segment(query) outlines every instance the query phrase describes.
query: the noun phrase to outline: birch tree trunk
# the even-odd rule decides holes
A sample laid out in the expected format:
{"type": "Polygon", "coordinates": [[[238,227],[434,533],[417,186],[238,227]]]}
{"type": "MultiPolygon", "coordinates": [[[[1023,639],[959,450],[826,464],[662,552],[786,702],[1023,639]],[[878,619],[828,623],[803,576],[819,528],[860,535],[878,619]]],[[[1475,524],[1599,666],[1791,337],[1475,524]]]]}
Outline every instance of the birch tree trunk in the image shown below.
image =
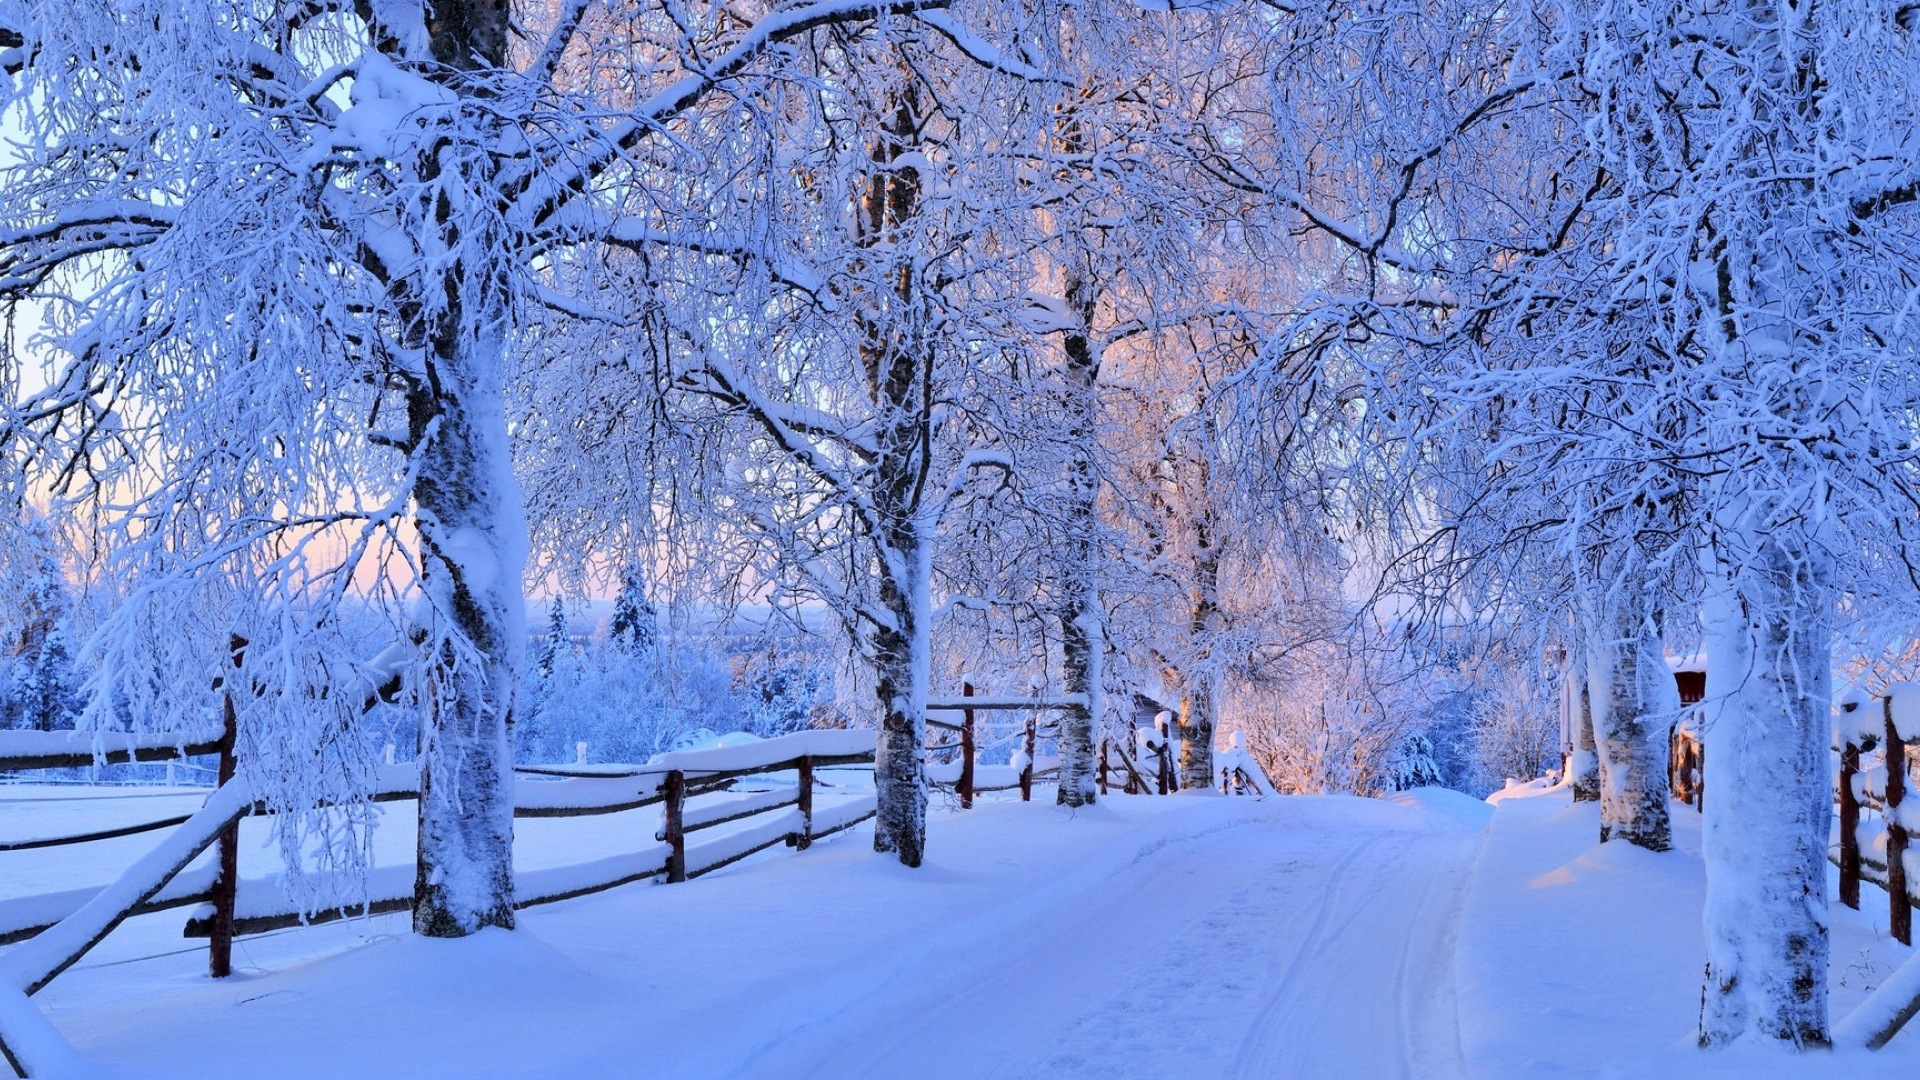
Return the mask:
{"type": "Polygon", "coordinates": [[[876,678],[875,688],[881,719],[875,765],[877,811],[874,838],[875,851],[895,854],[904,866],[919,867],[924,857],[927,796],[924,768],[924,718],[930,671],[930,544],[914,530],[892,538],[903,574],[885,574],[881,586],[882,604],[898,621],[898,627],[877,627],[870,632],[869,647],[876,678]]]}
{"type": "Polygon", "coordinates": [[[1574,748],[1570,763],[1573,798],[1574,802],[1597,801],[1601,798],[1600,768],[1596,742],[1590,679],[1583,670],[1571,673],[1579,682],[1574,701],[1574,748]]]}
{"type": "Polygon", "coordinates": [[[1670,823],[1667,786],[1669,745],[1666,727],[1678,710],[1677,691],[1666,665],[1658,621],[1640,574],[1625,574],[1603,599],[1588,653],[1593,726],[1600,765],[1601,841],[1620,839],[1658,852],[1670,848],[1670,823]]]}
{"type": "Polygon", "coordinates": [[[1709,880],[1705,917],[1707,967],[1699,1036],[1702,1046],[1719,1046],[1751,1034],[1804,1046],[1828,1043],[1826,848],[1831,811],[1828,765],[1830,662],[1827,617],[1835,598],[1830,557],[1788,530],[1766,530],[1753,537],[1756,553],[1745,572],[1724,574],[1709,613],[1708,722],[1703,725],[1708,760],[1716,764],[1713,796],[1706,804],[1702,842],[1709,880]]]}
{"type": "MultiPolygon", "coordinates": [[[[1213,475],[1205,457],[1198,459],[1198,509],[1192,522],[1193,544],[1193,578],[1189,593],[1188,629],[1193,641],[1201,644],[1203,655],[1211,651],[1213,638],[1222,621],[1219,596],[1220,549],[1216,532],[1216,520],[1208,501],[1213,475]]],[[[1215,730],[1213,671],[1209,663],[1189,664],[1177,724],[1180,742],[1179,769],[1182,788],[1208,790],[1213,784],[1213,745],[1215,730]]]]}
{"type": "Polygon", "coordinates": [[[931,523],[922,520],[931,455],[932,421],[932,350],[915,292],[922,287],[904,230],[921,211],[921,181],[918,169],[899,160],[918,149],[918,98],[909,74],[871,145],[875,168],[865,182],[859,209],[858,241],[873,259],[863,270],[872,284],[858,316],[863,370],[878,422],[872,465],[870,530],[879,562],[879,617],[867,632],[881,722],[875,769],[877,808],[874,850],[894,854],[905,866],[919,867],[924,857],[927,792],[924,772],[925,706],[931,674],[931,523]]]}
{"type": "Polygon", "coordinates": [[[1094,726],[1100,714],[1101,675],[1106,643],[1100,594],[1097,504],[1099,479],[1094,460],[1096,445],[1096,404],[1093,396],[1101,362],[1090,329],[1095,307],[1095,289],[1086,276],[1076,272],[1067,281],[1066,300],[1079,322],[1065,340],[1066,412],[1068,463],[1067,549],[1064,556],[1064,594],[1061,606],[1064,691],[1084,697],[1086,705],[1068,708],[1061,717],[1059,741],[1060,767],[1056,804],[1075,807],[1095,802],[1094,726]]]}
{"type": "MultiPolygon", "coordinates": [[[[423,586],[431,614],[426,639],[414,929],[425,936],[464,936],[486,926],[513,927],[511,724],[525,641],[522,583],[528,532],[512,468],[505,414],[504,361],[509,303],[504,265],[513,256],[504,236],[490,234],[469,202],[494,194],[495,155],[506,134],[483,99],[492,93],[486,76],[505,69],[510,12],[505,0],[438,3],[426,25],[433,77],[460,99],[445,137],[422,151],[419,176],[426,192],[416,206],[415,242],[427,271],[396,283],[404,343],[422,358],[407,395],[409,442],[417,465],[412,493],[423,586]]],[[[375,38],[400,49],[411,34],[395,26],[375,38]]]]}

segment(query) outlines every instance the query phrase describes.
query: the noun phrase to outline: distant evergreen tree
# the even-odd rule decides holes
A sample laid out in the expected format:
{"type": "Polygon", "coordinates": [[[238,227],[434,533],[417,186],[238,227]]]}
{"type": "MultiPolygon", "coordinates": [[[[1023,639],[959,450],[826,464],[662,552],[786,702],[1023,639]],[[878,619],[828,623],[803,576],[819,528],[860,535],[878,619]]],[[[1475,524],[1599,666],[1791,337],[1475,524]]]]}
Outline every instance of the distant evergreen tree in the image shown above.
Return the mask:
{"type": "Polygon", "coordinates": [[[557,658],[564,653],[571,651],[572,643],[563,600],[556,595],[550,606],[547,632],[541,642],[536,655],[536,666],[542,676],[549,678],[554,674],[557,658]]]}
{"type": "Polygon", "coordinates": [[[609,644],[614,649],[642,659],[653,657],[658,645],[658,620],[657,611],[647,597],[643,577],[638,568],[630,568],[625,574],[622,588],[616,600],[608,631],[609,644]]]}
{"type": "Polygon", "coordinates": [[[18,630],[6,661],[7,676],[0,688],[0,723],[9,728],[56,730],[72,728],[79,712],[81,677],[76,669],[69,643],[70,606],[68,587],[44,522],[36,520],[27,525],[24,535],[32,549],[26,560],[31,568],[18,615],[18,630]]]}
{"type": "Polygon", "coordinates": [[[782,658],[770,651],[748,672],[747,699],[748,708],[747,729],[757,734],[774,736],[810,728],[820,679],[819,673],[793,660],[782,658]]]}
{"type": "Polygon", "coordinates": [[[1444,781],[1440,768],[1434,759],[1434,746],[1425,734],[1415,733],[1404,740],[1388,766],[1389,781],[1393,790],[1403,791],[1421,787],[1442,786],[1444,781]]]}

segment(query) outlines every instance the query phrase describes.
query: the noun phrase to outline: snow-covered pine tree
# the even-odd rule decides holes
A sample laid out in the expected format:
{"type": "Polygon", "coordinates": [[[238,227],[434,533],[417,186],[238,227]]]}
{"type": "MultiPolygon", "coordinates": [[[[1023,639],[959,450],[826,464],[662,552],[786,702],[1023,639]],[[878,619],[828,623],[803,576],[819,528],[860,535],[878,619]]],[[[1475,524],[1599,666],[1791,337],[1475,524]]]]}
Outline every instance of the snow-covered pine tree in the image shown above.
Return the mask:
{"type": "Polygon", "coordinates": [[[657,652],[659,631],[657,611],[647,594],[645,578],[638,566],[628,569],[623,575],[621,588],[615,599],[614,608],[607,629],[607,639],[610,647],[636,659],[651,661],[657,652]]]}
{"type": "Polygon", "coordinates": [[[536,668],[543,677],[550,678],[554,676],[558,658],[573,651],[573,642],[563,599],[556,595],[549,604],[547,630],[541,641],[535,657],[536,668]]]}
{"type": "Polygon", "coordinates": [[[1404,791],[1422,787],[1443,785],[1444,779],[1440,768],[1435,760],[1434,747],[1425,733],[1414,732],[1402,740],[1387,764],[1388,786],[1395,791],[1404,791]]]}
{"type": "Polygon", "coordinates": [[[75,665],[71,641],[73,609],[66,577],[55,553],[50,523],[40,514],[32,514],[9,538],[14,545],[4,563],[25,581],[15,583],[17,601],[7,620],[14,625],[14,641],[5,658],[5,684],[0,687],[0,727],[46,730],[72,729],[80,708],[82,679],[75,665]]]}

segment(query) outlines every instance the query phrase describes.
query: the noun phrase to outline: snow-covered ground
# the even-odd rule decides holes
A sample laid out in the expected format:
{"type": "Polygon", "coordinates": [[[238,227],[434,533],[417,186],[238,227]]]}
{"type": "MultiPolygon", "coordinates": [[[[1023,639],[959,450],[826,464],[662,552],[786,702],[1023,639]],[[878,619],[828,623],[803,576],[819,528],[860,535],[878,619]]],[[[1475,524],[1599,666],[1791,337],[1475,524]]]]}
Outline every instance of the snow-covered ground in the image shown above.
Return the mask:
{"type": "MultiPolygon", "coordinates": [[[[1703,1053],[1694,1048],[1705,953],[1701,916],[1706,881],[1700,853],[1700,814],[1683,804],[1673,804],[1673,851],[1656,854],[1624,843],[1598,844],[1598,804],[1572,804],[1568,790],[1532,788],[1499,796],[1461,922],[1459,960],[1462,1041],[1476,1077],[1571,1076],[1700,1080],[1788,1077],[1872,1078],[1920,1075],[1920,1034],[1905,1030],[1883,1050],[1797,1055],[1732,1051],[1703,1053]]],[[[1830,1002],[1836,1022],[1913,952],[1887,936],[1885,892],[1865,884],[1860,912],[1831,903],[1830,1002]]],[[[1837,879],[1829,867],[1829,895],[1837,895],[1837,879]]]]}
{"type": "MultiPolygon", "coordinates": [[[[1594,842],[1594,812],[1553,791],[1489,806],[1450,792],[1424,791],[1382,801],[1336,798],[1113,797],[1077,812],[1005,799],[933,819],[927,867],[910,871],[867,850],[864,825],[798,854],[781,849],[683,886],[637,885],[523,912],[521,930],[454,942],[416,940],[397,916],[249,937],[236,945],[236,978],[208,981],[199,943],[179,940],[180,912],[136,919],[35,999],[80,1051],[124,1075],[209,1078],[384,1077],[932,1078],[1057,1077],[1436,1078],[1534,1076],[1708,1077],[1788,1075],[1787,1061],[1701,1054],[1689,1047],[1699,990],[1701,877],[1695,820],[1677,811],[1679,849],[1663,856],[1594,842]]],[[[1835,1012],[1844,1011],[1908,951],[1873,933],[1875,891],[1868,889],[1868,916],[1836,909],[1835,1012]]],[[[1920,1073],[1920,1040],[1904,1034],[1879,1055],[1822,1055],[1796,1074],[1871,1077],[1920,1073]]],[[[580,822],[521,821],[523,864],[578,856],[580,822]]],[[[643,812],[593,819],[595,856],[624,832],[650,843],[653,817],[643,812]]],[[[27,806],[0,806],[7,830],[70,831],[64,809],[53,830],[27,806]]]]}

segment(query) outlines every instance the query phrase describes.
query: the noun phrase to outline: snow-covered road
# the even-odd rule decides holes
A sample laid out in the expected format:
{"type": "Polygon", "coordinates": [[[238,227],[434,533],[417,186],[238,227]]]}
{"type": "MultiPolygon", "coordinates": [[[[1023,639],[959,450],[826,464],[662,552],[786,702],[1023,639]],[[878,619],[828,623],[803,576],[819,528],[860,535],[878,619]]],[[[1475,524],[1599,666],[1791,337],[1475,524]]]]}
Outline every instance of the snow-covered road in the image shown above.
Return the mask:
{"type": "Polygon", "coordinates": [[[844,1077],[849,1080],[1126,1077],[1453,1079],[1464,1075],[1451,987],[1454,924],[1478,834],[1470,832],[1324,832],[1248,823],[1150,854],[1094,890],[1034,912],[1016,939],[1028,944],[927,973],[912,986],[863,1000],[830,1023],[769,1049],[745,1073],[753,1078],[844,1077]]]}
{"type": "Polygon", "coordinates": [[[1077,814],[1041,804],[998,803],[934,821],[928,866],[910,871],[872,854],[860,833],[680,886],[628,888],[528,911],[521,930],[448,943],[413,939],[393,917],[247,940],[239,952],[242,975],[222,984],[205,979],[197,952],[152,958],[179,924],[161,915],[136,920],[93,966],[68,973],[38,999],[83,1053],[133,1075],[209,1078],[663,1078],[667,1080],[846,1078],[1181,1077],[1325,1080],[1463,1076],[1451,970],[1457,913],[1488,807],[1451,793],[1424,793],[1399,803],[1351,799],[1114,798],[1077,814]]]}

